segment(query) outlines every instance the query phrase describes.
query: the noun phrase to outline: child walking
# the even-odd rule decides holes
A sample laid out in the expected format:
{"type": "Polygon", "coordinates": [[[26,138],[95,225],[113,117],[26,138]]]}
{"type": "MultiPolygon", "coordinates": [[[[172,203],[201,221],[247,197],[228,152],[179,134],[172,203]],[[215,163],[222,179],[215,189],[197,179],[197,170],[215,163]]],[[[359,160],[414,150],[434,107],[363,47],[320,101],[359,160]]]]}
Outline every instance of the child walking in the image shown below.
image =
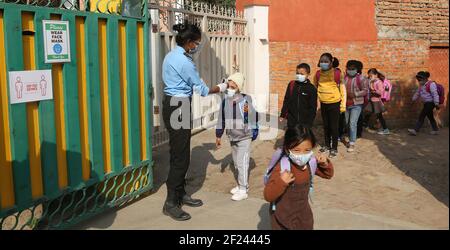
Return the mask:
{"type": "Polygon", "coordinates": [[[310,74],[310,66],[305,63],[300,63],[296,69],[296,80],[290,82],[286,90],[286,91],[281,112],[280,122],[287,118],[288,127],[293,127],[299,124],[308,127],[312,127],[317,111],[317,88],[312,84],[308,78],[310,74]]]}
{"type": "Polygon", "coordinates": [[[309,202],[308,198],[312,189],[313,176],[316,175],[329,180],[334,174],[333,166],[326,156],[321,154],[316,158],[313,154],[313,149],[316,144],[316,140],[311,129],[298,126],[286,129],[283,148],[276,151],[268,168],[265,177],[264,199],[270,203],[270,212],[272,230],[312,230],[314,223],[312,211],[309,202]]]}
{"type": "MultiPolygon", "coordinates": [[[[364,67],[364,64],[360,61],[356,61],[357,68],[357,72],[363,80],[366,90],[367,90],[366,99],[367,101],[369,98],[368,89],[369,79],[364,75],[363,75],[362,71],[364,67]]],[[[368,103],[369,102],[365,103],[364,102],[363,108],[361,112],[358,120],[357,129],[357,138],[361,138],[362,136],[363,129],[364,125],[364,111],[368,103]]]]}
{"type": "Polygon", "coordinates": [[[251,142],[257,139],[258,133],[258,115],[252,103],[252,98],[242,92],[244,88],[244,76],[240,73],[232,74],[228,79],[228,83],[229,87],[227,91],[227,95],[222,102],[216,132],[216,145],[219,149],[221,145],[221,138],[225,131],[228,136],[231,146],[233,159],[238,178],[238,185],[230,191],[232,195],[231,199],[235,201],[240,201],[248,198],[248,192],[249,186],[248,182],[249,176],[249,165],[251,146],[251,142]]]}
{"type": "Polygon", "coordinates": [[[329,156],[332,158],[337,156],[338,150],[339,125],[340,119],[340,115],[346,111],[346,92],[345,85],[340,83],[344,77],[341,71],[338,69],[339,63],[338,59],[334,57],[329,53],[324,53],[320,58],[318,65],[320,69],[316,74],[314,78],[314,82],[318,89],[318,96],[320,103],[321,114],[323,121],[325,145],[319,150],[323,153],[329,151],[329,156]]]}
{"type": "Polygon", "coordinates": [[[368,93],[366,85],[365,80],[358,72],[358,62],[354,60],[347,61],[346,70],[346,75],[344,81],[346,87],[347,93],[346,107],[345,120],[348,127],[349,142],[347,151],[350,153],[355,151],[355,145],[357,137],[357,124],[364,105],[366,101],[366,97],[368,93]]]}
{"type": "Polygon", "coordinates": [[[383,81],[385,80],[385,76],[382,74],[375,68],[371,68],[368,72],[369,78],[370,79],[369,86],[370,101],[366,109],[370,113],[366,117],[367,123],[372,115],[372,114],[376,114],[376,116],[380,123],[382,127],[378,132],[379,135],[388,135],[391,133],[387,127],[386,122],[382,114],[385,112],[385,107],[381,97],[384,91],[384,85],[383,81]]]}
{"type": "Polygon", "coordinates": [[[416,78],[419,83],[419,87],[413,97],[414,102],[420,98],[423,103],[423,108],[418,120],[414,129],[407,129],[410,135],[416,136],[422,127],[426,117],[428,117],[432,127],[430,134],[434,135],[438,135],[438,127],[433,113],[435,108],[438,109],[440,104],[439,95],[436,83],[429,80],[431,73],[422,71],[417,73],[416,78]]]}

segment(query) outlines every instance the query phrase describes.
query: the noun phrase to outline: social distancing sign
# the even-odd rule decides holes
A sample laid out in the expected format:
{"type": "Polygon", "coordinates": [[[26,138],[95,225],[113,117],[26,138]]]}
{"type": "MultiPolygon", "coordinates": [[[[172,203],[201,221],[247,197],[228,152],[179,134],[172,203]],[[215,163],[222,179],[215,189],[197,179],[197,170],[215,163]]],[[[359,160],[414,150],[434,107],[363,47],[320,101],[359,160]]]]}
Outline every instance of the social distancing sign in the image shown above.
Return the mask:
{"type": "Polygon", "coordinates": [[[34,70],[32,71],[10,71],[9,74],[10,103],[13,104],[40,101],[53,99],[52,76],[51,70],[34,70]]]}
{"type": "Polygon", "coordinates": [[[65,21],[43,20],[44,38],[45,63],[53,63],[70,62],[70,43],[69,22],[65,21]]]}

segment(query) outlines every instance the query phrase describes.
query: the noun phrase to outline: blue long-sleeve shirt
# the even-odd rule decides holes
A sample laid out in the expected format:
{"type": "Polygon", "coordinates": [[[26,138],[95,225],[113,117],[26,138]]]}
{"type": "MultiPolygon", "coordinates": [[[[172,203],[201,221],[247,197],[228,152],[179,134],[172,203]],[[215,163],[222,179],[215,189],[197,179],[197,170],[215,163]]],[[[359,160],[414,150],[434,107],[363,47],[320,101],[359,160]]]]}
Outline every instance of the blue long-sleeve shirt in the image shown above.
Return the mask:
{"type": "Polygon", "coordinates": [[[188,97],[192,96],[194,90],[202,96],[207,96],[209,93],[209,88],[200,78],[200,76],[192,59],[181,46],[176,46],[172,51],[167,54],[164,60],[162,70],[163,80],[165,85],[164,92],[167,96],[188,97]]]}
{"type": "Polygon", "coordinates": [[[424,103],[428,102],[432,102],[436,104],[434,105],[439,105],[439,95],[438,93],[436,84],[433,82],[429,82],[420,87],[415,93],[413,97],[413,101],[415,101],[420,98],[424,103]],[[430,86],[429,87],[426,85],[430,84],[430,86]],[[428,87],[430,91],[427,90],[428,87]]]}

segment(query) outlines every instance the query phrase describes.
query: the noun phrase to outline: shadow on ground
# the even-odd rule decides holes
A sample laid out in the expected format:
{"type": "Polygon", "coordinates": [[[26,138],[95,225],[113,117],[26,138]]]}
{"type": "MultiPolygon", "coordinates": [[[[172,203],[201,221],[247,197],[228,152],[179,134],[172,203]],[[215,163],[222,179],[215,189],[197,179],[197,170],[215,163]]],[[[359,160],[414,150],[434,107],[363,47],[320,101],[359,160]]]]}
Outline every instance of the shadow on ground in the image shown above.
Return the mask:
{"type": "MultiPolygon", "coordinates": [[[[219,166],[221,174],[225,172],[228,167],[234,174],[235,180],[237,180],[237,174],[232,159],[231,152],[226,155],[223,159],[216,159],[213,153],[216,148],[215,143],[203,143],[202,145],[194,147],[191,151],[191,163],[186,176],[186,191],[189,195],[193,195],[201,189],[207,179],[207,171],[208,167],[219,166]]],[[[155,163],[154,174],[154,187],[151,193],[156,193],[166,181],[168,176],[170,167],[169,160],[169,149],[168,145],[164,145],[154,150],[154,159],[155,163]]],[[[250,171],[256,167],[255,160],[251,157],[249,171],[250,171]]]]}
{"type": "Polygon", "coordinates": [[[258,212],[258,214],[260,218],[260,220],[257,226],[257,230],[271,230],[271,225],[269,211],[269,203],[264,203],[266,204],[263,204],[258,212]]]}
{"type": "Polygon", "coordinates": [[[449,203],[449,156],[448,129],[444,129],[439,136],[431,136],[424,132],[415,138],[408,135],[403,131],[391,136],[385,137],[381,140],[375,136],[367,133],[367,138],[374,141],[381,153],[395,165],[400,170],[413,179],[427,190],[438,200],[448,207],[449,203]]]}

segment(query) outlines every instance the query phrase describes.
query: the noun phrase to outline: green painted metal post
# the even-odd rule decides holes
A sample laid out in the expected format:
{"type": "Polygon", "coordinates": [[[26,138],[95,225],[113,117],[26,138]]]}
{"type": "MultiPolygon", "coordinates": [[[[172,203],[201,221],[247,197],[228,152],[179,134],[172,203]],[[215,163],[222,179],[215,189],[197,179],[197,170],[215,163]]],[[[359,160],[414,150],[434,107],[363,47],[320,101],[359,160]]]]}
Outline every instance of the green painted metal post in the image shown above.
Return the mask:
{"type": "MultiPolygon", "coordinates": [[[[60,195],[58,183],[58,170],[57,161],[56,138],[55,115],[55,108],[53,100],[41,101],[39,104],[39,122],[41,146],[41,162],[43,178],[44,192],[45,195],[50,198],[54,198],[60,195]]],[[[35,12],[35,31],[36,29],[35,37],[36,65],[38,69],[50,69],[52,68],[51,64],[44,64],[44,39],[42,29],[43,29],[42,20],[46,20],[50,19],[50,12],[48,11],[35,12]]]]}
{"type": "MultiPolygon", "coordinates": [[[[82,176],[82,171],[81,167],[82,163],[80,132],[80,121],[78,87],[77,50],[71,48],[71,62],[63,64],[63,73],[64,91],[63,89],[65,104],[65,117],[66,131],[64,131],[66,138],[67,151],[66,154],[68,173],[69,187],[70,185],[73,189],[83,183],[82,176]]],[[[72,48],[76,48],[75,17],[74,13],[64,13],[62,16],[62,20],[69,21],[70,41],[72,48]]]]}

